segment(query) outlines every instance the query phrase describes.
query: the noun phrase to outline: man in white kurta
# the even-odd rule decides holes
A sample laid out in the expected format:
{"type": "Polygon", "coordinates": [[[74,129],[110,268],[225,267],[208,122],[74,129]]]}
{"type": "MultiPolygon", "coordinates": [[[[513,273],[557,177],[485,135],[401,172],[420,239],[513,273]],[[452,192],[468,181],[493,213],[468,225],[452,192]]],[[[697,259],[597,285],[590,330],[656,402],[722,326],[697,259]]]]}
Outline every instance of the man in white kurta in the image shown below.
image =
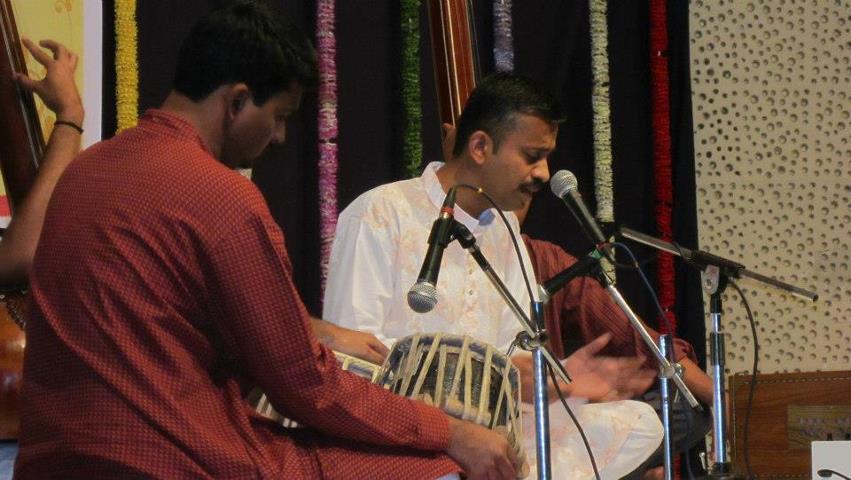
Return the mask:
{"type": "MultiPolygon", "coordinates": [[[[428,314],[416,314],[406,303],[407,292],[416,281],[424,256],[430,229],[446,196],[434,172],[443,164],[433,163],[428,165],[421,177],[380,186],[361,195],[340,215],[330,262],[323,314],[323,318],[346,327],[372,333],[389,347],[399,338],[418,332],[464,334],[493,345],[504,354],[521,327],[518,321],[470,255],[455,241],[445,251],[437,285],[438,303],[428,314]]],[[[640,402],[620,401],[596,404],[573,404],[591,445],[603,478],[620,478],[635,469],[657,448],[661,439],[661,427],[652,408],[640,402]]],[[[456,206],[454,217],[472,232],[484,254],[522,307],[530,303],[518,260],[508,232],[494,210],[487,210],[476,219],[456,206]]],[[[593,470],[578,432],[559,403],[553,403],[550,409],[554,478],[593,478],[593,470]]],[[[531,405],[524,405],[524,434],[528,457],[534,473],[534,423],[531,405]]],[[[524,263],[532,279],[534,274],[525,248],[520,248],[524,263]]],[[[517,218],[510,211],[506,216],[519,239],[517,218]]]]}
{"type": "MultiPolygon", "coordinates": [[[[372,333],[390,347],[399,338],[419,332],[462,334],[493,345],[504,353],[522,326],[470,255],[455,241],[444,252],[437,286],[437,306],[425,315],[414,312],[406,303],[407,292],[416,281],[424,256],[431,227],[439,212],[449,186],[464,182],[485,187],[507,211],[520,208],[549,177],[545,159],[554,148],[556,127],[551,118],[540,119],[533,115],[519,115],[508,124],[514,131],[501,131],[502,139],[478,131],[468,136],[468,150],[461,149],[450,164],[430,163],[420,177],[379,186],[361,195],[340,214],[330,261],[322,318],[346,327],[372,333]]],[[[662,428],[653,409],[641,402],[627,401],[585,404],[577,398],[573,405],[591,446],[602,477],[616,479],[631,473],[660,445],[662,428]]],[[[520,263],[508,229],[494,208],[487,208],[479,195],[460,189],[454,218],[469,229],[486,258],[522,307],[531,304],[520,263]],[[466,206],[477,211],[476,215],[468,214],[466,206]]],[[[579,434],[559,403],[550,406],[552,450],[554,478],[593,479],[594,473],[579,434]]],[[[524,406],[525,447],[534,474],[535,456],[533,411],[530,405],[524,406]]],[[[506,211],[510,229],[518,239],[523,266],[533,282],[535,273],[519,235],[517,217],[506,211]]],[[[483,82],[491,97],[501,95],[499,81],[527,88],[521,80],[505,76],[483,82]]],[[[469,102],[475,102],[476,92],[469,102]]]]}

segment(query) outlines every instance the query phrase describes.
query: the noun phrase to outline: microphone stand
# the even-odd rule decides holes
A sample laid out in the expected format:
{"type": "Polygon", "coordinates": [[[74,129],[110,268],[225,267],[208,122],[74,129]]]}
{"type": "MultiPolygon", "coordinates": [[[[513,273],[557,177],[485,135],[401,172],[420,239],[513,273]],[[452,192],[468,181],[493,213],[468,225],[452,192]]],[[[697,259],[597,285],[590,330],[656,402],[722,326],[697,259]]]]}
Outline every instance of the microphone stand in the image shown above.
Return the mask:
{"type": "Polygon", "coordinates": [[[710,318],[712,325],[710,336],[710,360],[712,373],[714,420],[713,427],[714,462],[709,472],[709,477],[715,479],[725,479],[740,478],[733,474],[731,464],[727,457],[726,395],[724,379],[725,363],[725,351],[724,334],[721,321],[722,313],[722,296],[730,278],[750,277],[764,283],[813,301],[819,297],[816,293],[747,270],[742,264],[699,250],[692,250],[622,227],[619,232],[624,237],[683,258],[688,264],[701,270],[704,290],[710,295],[710,318]]]}
{"type": "Polygon", "coordinates": [[[683,368],[677,363],[669,361],[668,355],[672,353],[670,336],[665,335],[661,336],[659,341],[662,348],[656,344],[644,325],[630,307],[612,281],[605,273],[599,260],[605,255],[600,249],[596,249],[588,255],[554,277],[538,290],[544,302],[548,302],[551,296],[573,278],[588,274],[598,281],[627,317],[633,327],[637,331],[659,363],[658,376],[660,382],[662,419],[664,434],[664,461],[665,479],[670,480],[672,475],[671,409],[670,382],[674,383],[692,408],[699,412],[704,410],[682,379],[683,368]],[[549,287],[545,285],[558,278],[558,287],[549,287]]]}
{"type": "Polygon", "coordinates": [[[534,321],[530,320],[486,259],[477,245],[475,238],[467,228],[459,222],[455,221],[452,230],[452,237],[457,239],[463,248],[471,254],[495,288],[521,323],[523,330],[515,341],[522,349],[533,352],[535,425],[536,427],[536,455],[538,478],[542,480],[552,479],[549,427],[546,368],[545,360],[562,380],[569,383],[570,379],[564,367],[544,344],[546,336],[543,326],[543,302],[532,300],[531,310],[534,321]]]}

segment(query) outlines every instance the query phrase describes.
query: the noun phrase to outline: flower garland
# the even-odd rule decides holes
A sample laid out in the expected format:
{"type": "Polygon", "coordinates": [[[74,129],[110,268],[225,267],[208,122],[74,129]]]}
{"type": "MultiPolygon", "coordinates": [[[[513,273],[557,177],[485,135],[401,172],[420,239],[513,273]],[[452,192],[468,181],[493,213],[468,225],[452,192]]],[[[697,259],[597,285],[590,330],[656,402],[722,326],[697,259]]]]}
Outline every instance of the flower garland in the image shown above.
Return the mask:
{"type": "Polygon", "coordinates": [[[614,222],[613,202],[613,184],[609,84],[608,36],[607,11],[607,0],[590,0],[590,13],[592,84],[593,130],[594,144],[595,172],[595,183],[597,210],[597,218],[602,222],[614,222]]]}
{"type": "Polygon", "coordinates": [[[116,99],[117,133],[127,128],[135,126],[138,118],[138,78],[136,4],[135,0],[115,0],[115,34],[116,48],[115,57],[116,79],[116,99]]]}
{"type": "Polygon", "coordinates": [[[403,150],[403,156],[406,172],[409,177],[419,176],[422,159],[421,120],[422,115],[421,110],[420,62],[419,49],[420,39],[419,22],[420,0],[402,0],[401,5],[402,67],[402,100],[404,113],[403,150]]]}
{"type": "MultiPolygon", "coordinates": [[[[657,231],[661,238],[670,241],[672,237],[672,210],[673,194],[669,104],[667,51],[668,47],[666,12],[666,0],[651,0],[649,13],[650,31],[651,108],[652,116],[655,190],[657,231]]],[[[657,258],[657,277],[659,301],[665,312],[672,331],[668,332],[665,323],[659,325],[661,333],[676,333],[676,319],[673,309],[675,301],[674,268],[674,260],[671,254],[660,252],[657,258]]]]}
{"type": "Polygon", "coordinates": [[[318,124],[319,136],[319,192],[320,238],[321,291],[323,295],[328,271],[328,264],[338,216],[337,179],[338,166],[337,151],[338,122],[337,117],[337,90],[335,21],[335,0],[318,0],[317,5],[317,38],[319,58],[318,124]]]}
{"type": "Polygon", "coordinates": [[[494,29],[494,48],[493,50],[495,65],[496,72],[513,71],[514,67],[514,54],[512,28],[512,0],[494,0],[493,5],[494,29]]]}
{"type": "MultiPolygon", "coordinates": [[[[608,43],[607,0],[590,0],[591,59],[592,75],[592,96],[595,179],[596,215],[599,221],[606,223],[614,223],[614,213],[613,209],[614,199],[612,164],[611,119],[609,86],[610,82],[609,73],[608,43]]],[[[615,279],[615,267],[607,259],[603,259],[602,266],[612,279],[615,279]]]]}

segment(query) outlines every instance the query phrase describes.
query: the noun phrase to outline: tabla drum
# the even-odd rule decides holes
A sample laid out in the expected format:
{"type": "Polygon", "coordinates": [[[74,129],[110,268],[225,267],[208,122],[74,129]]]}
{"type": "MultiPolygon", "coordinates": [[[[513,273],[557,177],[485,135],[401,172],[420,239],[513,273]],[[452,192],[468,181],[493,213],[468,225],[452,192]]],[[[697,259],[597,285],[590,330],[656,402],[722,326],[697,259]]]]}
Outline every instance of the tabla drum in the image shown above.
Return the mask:
{"type": "Polygon", "coordinates": [[[518,452],[522,452],[522,424],[520,408],[520,382],[518,370],[512,364],[509,358],[499,352],[492,346],[465,336],[435,333],[431,334],[416,334],[399,340],[393,347],[384,366],[379,383],[395,393],[422,401],[427,404],[437,406],[448,414],[501,432],[518,452]]]}

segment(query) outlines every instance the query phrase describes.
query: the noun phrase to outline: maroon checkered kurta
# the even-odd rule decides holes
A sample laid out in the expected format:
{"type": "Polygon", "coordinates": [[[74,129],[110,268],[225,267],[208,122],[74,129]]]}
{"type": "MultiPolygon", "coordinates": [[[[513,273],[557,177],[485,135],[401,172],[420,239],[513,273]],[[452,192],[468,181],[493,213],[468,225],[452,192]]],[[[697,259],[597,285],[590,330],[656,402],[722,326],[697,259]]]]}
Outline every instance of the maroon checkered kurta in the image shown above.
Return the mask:
{"type": "MultiPolygon", "coordinates": [[[[565,341],[579,340],[582,345],[607,332],[613,333],[612,339],[601,354],[612,356],[630,356],[641,355],[645,356],[649,367],[655,368],[656,364],[655,358],[623,312],[617,306],[603,287],[594,278],[582,277],[571,281],[562,289],[553,295],[545,310],[547,330],[550,334],[553,352],[560,357],[565,357],[565,341]]],[[[576,259],[555,244],[523,235],[538,281],[542,282],[548,280],[575,263],[576,259]]],[[[675,359],[679,359],[685,356],[696,360],[692,347],[685,340],[674,338],[675,359]]],[[[652,329],[647,329],[652,337],[658,341],[658,333],[652,329]]]]}
{"type": "Polygon", "coordinates": [[[318,344],[311,331],[308,315],[293,284],[283,238],[256,187],[212,158],[195,130],[185,121],[160,111],[150,111],[140,120],[139,126],[85,151],[67,170],[53,194],[35,263],[24,375],[22,424],[16,478],[390,478],[433,478],[459,469],[448,457],[439,453],[448,443],[448,422],[441,411],[394,395],[340,369],[330,351],[318,344]],[[245,387],[259,384],[279,412],[310,428],[292,432],[257,416],[241,398],[245,387]]]}

